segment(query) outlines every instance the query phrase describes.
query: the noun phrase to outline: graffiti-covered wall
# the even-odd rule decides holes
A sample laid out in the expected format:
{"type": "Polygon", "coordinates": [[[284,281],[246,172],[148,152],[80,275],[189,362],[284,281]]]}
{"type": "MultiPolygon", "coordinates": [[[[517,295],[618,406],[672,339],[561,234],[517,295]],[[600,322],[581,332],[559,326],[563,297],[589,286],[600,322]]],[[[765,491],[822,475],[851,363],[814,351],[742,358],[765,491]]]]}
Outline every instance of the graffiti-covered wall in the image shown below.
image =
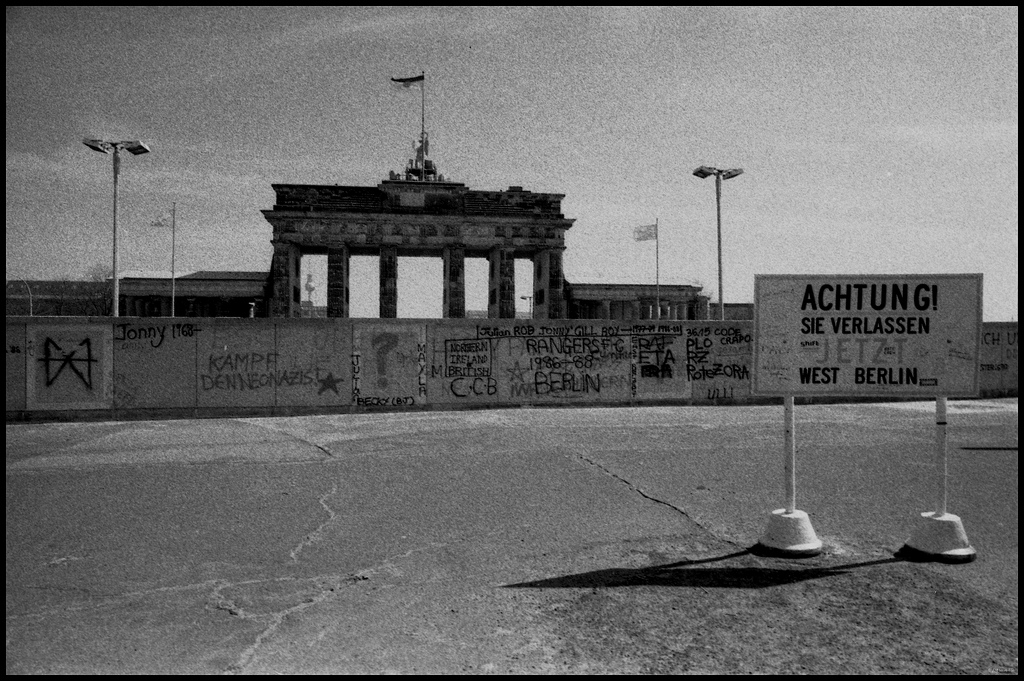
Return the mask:
{"type": "Polygon", "coordinates": [[[995,395],[1017,395],[1018,385],[1018,324],[1014,322],[983,323],[979,380],[982,394],[995,395]]]}
{"type": "MultiPolygon", "coordinates": [[[[309,319],[21,318],[7,318],[6,409],[8,419],[96,414],[113,417],[300,413],[322,411],[367,411],[403,408],[479,408],[524,405],[571,405],[741,402],[751,398],[753,323],[746,321],[710,321],[621,323],[605,320],[380,320],[309,319]]],[[[1017,395],[1017,323],[984,324],[980,373],[983,396],[1017,395]]]]}
{"type": "Polygon", "coordinates": [[[114,392],[113,385],[112,326],[109,321],[69,320],[55,318],[44,323],[28,325],[25,329],[23,352],[24,367],[17,372],[24,377],[24,399],[26,411],[104,410],[110,408],[114,392]]]}
{"type": "Polygon", "coordinates": [[[494,405],[711,400],[749,396],[749,365],[752,353],[749,323],[681,322],[625,325],[596,321],[575,322],[530,320],[513,323],[439,323],[431,325],[428,336],[429,362],[428,396],[433,404],[494,405]]]}

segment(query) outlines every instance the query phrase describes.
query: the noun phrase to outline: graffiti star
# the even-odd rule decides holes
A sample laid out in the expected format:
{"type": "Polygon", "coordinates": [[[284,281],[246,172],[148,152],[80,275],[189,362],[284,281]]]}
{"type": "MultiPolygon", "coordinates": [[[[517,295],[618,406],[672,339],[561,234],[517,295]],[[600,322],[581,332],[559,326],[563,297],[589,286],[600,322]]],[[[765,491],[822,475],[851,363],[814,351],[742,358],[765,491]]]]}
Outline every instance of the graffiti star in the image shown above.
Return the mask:
{"type": "Polygon", "coordinates": [[[329,372],[326,377],[317,380],[320,386],[318,391],[318,395],[322,394],[328,390],[332,390],[336,395],[340,395],[338,388],[338,384],[342,381],[342,379],[334,377],[332,372],[329,372]]]}
{"type": "Polygon", "coordinates": [[[526,383],[526,375],[527,369],[521,366],[518,359],[517,359],[513,367],[505,370],[509,373],[511,379],[520,383],[526,383]]]}

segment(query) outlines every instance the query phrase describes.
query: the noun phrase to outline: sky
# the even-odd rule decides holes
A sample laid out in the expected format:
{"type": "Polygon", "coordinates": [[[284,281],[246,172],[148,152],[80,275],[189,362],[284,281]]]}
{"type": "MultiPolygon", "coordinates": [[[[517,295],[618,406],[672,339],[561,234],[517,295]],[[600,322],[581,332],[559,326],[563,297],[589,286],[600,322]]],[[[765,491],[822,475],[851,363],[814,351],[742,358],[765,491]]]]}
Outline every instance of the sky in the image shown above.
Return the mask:
{"type": "MultiPolygon", "coordinates": [[[[119,272],[171,272],[172,230],[152,224],[175,209],[174,271],[219,270],[270,271],[272,229],[260,211],[274,207],[273,183],[373,186],[405,166],[420,130],[421,92],[391,87],[390,79],[425,74],[424,106],[431,156],[447,179],[490,192],[516,185],[535,192],[564,194],[562,212],[575,222],[566,235],[565,278],[572,283],[695,284],[719,300],[715,180],[694,177],[696,167],[743,168],[743,174],[723,183],[721,234],[725,302],[750,303],[756,274],[984,274],[984,321],[1017,321],[1018,219],[1018,7],[754,8],[732,7],[614,8],[258,7],[6,7],[6,278],[11,279],[82,279],[112,262],[112,159],[82,145],[83,138],[145,141],[152,153],[123,158],[119,179],[119,272]],[[633,240],[633,228],[658,221],[659,242],[633,240]]],[[[399,258],[399,317],[441,316],[441,258],[399,258]]],[[[352,261],[352,316],[377,316],[377,261],[363,256],[352,261]]],[[[486,309],[486,262],[467,261],[467,309],[486,309]]],[[[305,296],[325,304],[326,257],[303,259],[305,296]]],[[[531,264],[517,261],[517,305],[527,310],[531,264]]]]}

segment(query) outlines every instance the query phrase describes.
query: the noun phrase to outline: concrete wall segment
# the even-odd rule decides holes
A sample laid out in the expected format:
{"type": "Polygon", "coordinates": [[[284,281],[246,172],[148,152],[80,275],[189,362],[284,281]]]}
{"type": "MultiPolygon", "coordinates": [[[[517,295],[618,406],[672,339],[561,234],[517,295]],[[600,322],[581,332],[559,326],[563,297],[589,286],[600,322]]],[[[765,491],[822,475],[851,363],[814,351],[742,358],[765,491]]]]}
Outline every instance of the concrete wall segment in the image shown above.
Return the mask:
{"type": "Polygon", "coordinates": [[[197,361],[195,367],[198,386],[197,408],[258,407],[271,408],[275,406],[277,385],[286,379],[287,371],[280,366],[276,335],[277,327],[272,320],[239,320],[222,318],[207,320],[197,339],[197,361]]]}
{"type": "Polygon", "coordinates": [[[198,318],[180,318],[149,317],[145,318],[120,318],[112,321],[114,374],[114,408],[121,410],[148,409],[193,409],[198,406],[196,361],[198,340],[213,320],[198,318]]]}
{"type": "Polygon", "coordinates": [[[373,410],[395,408],[422,407],[428,405],[426,322],[422,320],[366,320],[353,323],[351,357],[351,402],[356,408],[373,410]]]}
{"type": "Polygon", "coordinates": [[[352,353],[351,343],[353,322],[347,320],[304,319],[300,320],[276,320],[275,359],[275,407],[348,407],[351,403],[352,366],[350,358],[352,353]]]}
{"type": "Polygon", "coordinates": [[[982,395],[999,396],[1016,396],[1018,391],[1018,322],[993,322],[983,324],[980,355],[979,380],[982,395]]]}
{"type": "Polygon", "coordinates": [[[26,379],[27,347],[26,326],[24,322],[9,322],[5,325],[6,351],[5,380],[6,387],[5,402],[7,411],[23,411],[26,407],[26,379]]]}
{"type": "MultiPolygon", "coordinates": [[[[156,418],[163,416],[226,416],[438,408],[444,409],[558,405],[677,404],[736,404],[758,399],[752,396],[753,323],[749,321],[671,321],[458,319],[418,320],[128,318],[12,318],[7,320],[7,419],[156,418]]],[[[1017,322],[983,324],[980,380],[983,397],[1017,396],[1017,322]]]]}
{"type": "Polygon", "coordinates": [[[27,410],[107,410],[112,408],[113,385],[112,327],[109,320],[96,321],[92,318],[49,318],[39,324],[29,324],[26,329],[25,401],[27,410]]]}

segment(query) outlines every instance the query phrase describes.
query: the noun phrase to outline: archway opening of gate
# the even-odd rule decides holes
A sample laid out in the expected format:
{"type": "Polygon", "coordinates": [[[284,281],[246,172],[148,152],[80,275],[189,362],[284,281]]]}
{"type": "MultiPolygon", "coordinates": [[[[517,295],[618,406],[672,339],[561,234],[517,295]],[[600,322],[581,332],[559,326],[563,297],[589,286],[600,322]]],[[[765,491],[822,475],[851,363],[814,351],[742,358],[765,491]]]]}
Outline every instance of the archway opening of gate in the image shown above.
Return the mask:
{"type": "MultiPolygon", "coordinates": [[[[397,290],[398,300],[397,317],[427,319],[443,317],[443,262],[436,258],[399,256],[398,261],[397,290]]],[[[349,317],[354,318],[379,318],[379,260],[371,256],[350,256],[349,317]]],[[[300,271],[302,283],[301,316],[309,318],[327,317],[327,255],[313,254],[301,256],[300,271]]],[[[467,257],[465,261],[466,317],[486,317],[488,312],[488,258],[467,257]]],[[[516,318],[528,317],[532,314],[533,262],[527,259],[515,259],[515,298],[516,318]]]]}

